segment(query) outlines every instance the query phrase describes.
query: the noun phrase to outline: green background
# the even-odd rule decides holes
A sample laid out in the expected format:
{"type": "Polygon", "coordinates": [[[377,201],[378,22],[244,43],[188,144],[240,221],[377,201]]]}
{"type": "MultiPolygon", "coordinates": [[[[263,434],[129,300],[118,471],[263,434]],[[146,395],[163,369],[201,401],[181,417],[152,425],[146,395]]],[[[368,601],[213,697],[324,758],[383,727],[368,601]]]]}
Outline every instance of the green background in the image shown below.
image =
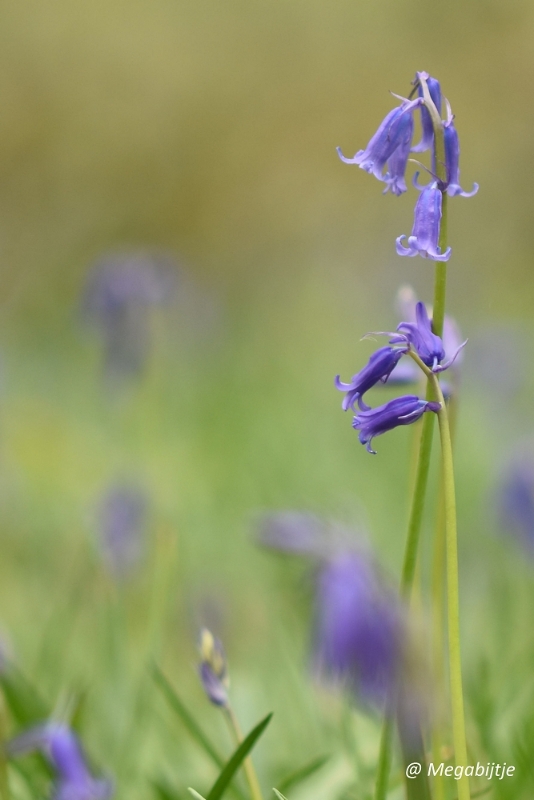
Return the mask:
{"type": "MultiPolygon", "coordinates": [[[[399,574],[408,504],[411,430],[399,430],[379,441],[374,459],[359,444],[332,384],[335,373],[347,378],[364,364],[374,345],[359,339],[368,330],[389,330],[397,324],[394,302],[398,286],[410,282],[423,300],[432,300],[433,263],[397,257],[393,240],[411,229],[415,193],[382,197],[380,183],[336,159],[337,144],[349,155],[363,147],[394,102],[387,90],[407,95],[416,69],[437,75],[457,117],[464,189],[480,183],[477,197],[450,201],[448,309],[470,341],[466,351],[457,450],[465,675],[472,747],[481,760],[513,760],[514,744],[529,726],[534,646],[531,618],[534,567],[515,542],[497,533],[492,502],[495,482],[508,458],[532,434],[532,216],[534,8],[530,2],[384,0],[363,2],[119,0],[39,3],[4,2],[0,17],[0,339],[3,367],[0,425],[0,619],[18,664],[57,709],[72,692],[85,692],[83,735],[98,768],[116,774],[119,797],[150,797],[149,779],[165,774],[174,785],[206,791],[215,776],[151,685],[146,666],[155,656],[224,749],[225,726],[203,696],[195,672],[195,641],[202,608],[215,606],[230,660],[234,702],[245,729],[270,710],[276,714],[256,756],[266,791],[283,771],[323,752],[334,754],[330,765],[295,796],[340,796],[350,784],[352,771],[337,697],[314,684],[309,673],[310,579],[305,567],[262,552],[252,542],[255,516],[261,511],[293,508],[313,511],[363,529],[392,576],[399,574]],[[91,263],[104,253],[135,249],[165,251],[177,259],[190,291],[152,318],[152,357],[143,377],[117,397],[105,392],[101,374],[101,344],[79,324],[79,298],[91,263]],[[99,563],[90,514],[108,483],[133,476],[152,494],[147,564],[123,586],[115,587],[99,563]]],[[[378,727],[359,714],[349,724],[372,766],[378,727]]],[[[425,520],[425,558],[433,518],[425,520]]]]}

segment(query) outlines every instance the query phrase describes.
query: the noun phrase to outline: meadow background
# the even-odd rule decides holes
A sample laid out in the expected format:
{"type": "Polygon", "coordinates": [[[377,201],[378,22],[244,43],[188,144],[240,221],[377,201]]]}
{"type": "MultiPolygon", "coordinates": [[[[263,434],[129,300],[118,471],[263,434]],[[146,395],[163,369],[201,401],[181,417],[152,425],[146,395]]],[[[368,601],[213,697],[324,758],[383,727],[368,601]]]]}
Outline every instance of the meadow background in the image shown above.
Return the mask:
{"type": "MultiPolygon", "coordinates": [[[[185,797],[185,786],[206,790],[216,775],[154,686],[147,667],[156,658],[222,749],[229,748],[224,723],[204,698],[196,673],[197,627],[207,620],[223,638],[230,661],[234,704],[246,730],[270,710],[275,716],[255,755],[266,792],[279,776],[316,755],[332,754],[328,765],[290,797],[354,797],[351,749],[355,737],[372,765],[378,727],[358,713],[347,722],[340,701],[313,682],[309,668],[311,578],[305,565],[264,552],[254,544],[254,523],[261,512],[300,508],[363,530],[392,576],[399,574],[408,505],[410,430],[400,430],[378,441],[378,456],[371,458],[359,444],[332,384],[335,373],[349,378],[364,362],[374,346],[359,339],[367,331],[396,326],[395,295],[400,284],[411,283],[422,299],[431,300],[433,264],[395,256],[394,238],[410,231],[415,194],[382,197],[378,182],[337,160],[336,145],[351,155],[366,142],[392,104],[388,90],[407,95],[416,69],[436,75],[453,106],[462,147],[462,184],[482,186],[476,198],[451,200],[448,308],[470,341],[465,356],[457,454],[465,678],[471,739],[484,759],[515,762],[534,742],[532,710],[534,561],[498,526],[493,502],[495,485],[508,458],[534,434],[532,217],[534,6],[526,0],[425,3],[415,0],[369,2],[161,0],[7,2],[0,13],[0,537],[0,623],[13,658],[53,710],[83,696],[83,738],[97,769],[115,775],[118,799],[154,797],[151,780],[163,778],[185,797]],[[93,262],[107,253],[140,251],[162,252],[176,261],[176,292],[168,305],[151,313],[151,352],[145,371],[120,392],[107,392],[102,376],[102,343],[80,319],[80,298],[93,262]],[[116,481],[135,481],[150,497],[145,558],[135,573],[119,584],[107,574],[96,546],[94,508],[103,492],[116,481]]],[[[522,796],[533,796],[528,755],[522,767],[522,796]]],[[[431,503],[424,531],[428,534],[434,517],[431,503]]],[[[19,797],[27,790],[12,777],[19,797]]]]}

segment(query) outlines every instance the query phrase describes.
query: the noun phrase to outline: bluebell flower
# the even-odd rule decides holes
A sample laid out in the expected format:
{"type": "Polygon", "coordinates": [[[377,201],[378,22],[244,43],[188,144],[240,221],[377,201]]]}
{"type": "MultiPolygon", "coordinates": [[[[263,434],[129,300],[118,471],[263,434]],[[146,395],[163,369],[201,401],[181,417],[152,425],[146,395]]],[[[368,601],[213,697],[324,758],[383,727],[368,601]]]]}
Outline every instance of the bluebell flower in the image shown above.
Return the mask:
{"type": "Polygon", "coordinates": [[[228,706],[228,694],[229,682],[226,659],[222,643],[205,628],[201,632],[200,647],[201,662],[199,672],[202,684],[208,698],[214,705],[224,707],[228,706]]]}
{"type": "Polygon", "coordinates": [[[360,431],[359,440],[361,444],[365,444],[369,453],[376,454],[371,446],[373,438],[389,431],[396,427],[410,424],[417,421],[426,411],[438,412],[441,406],[439,402],[423,400],[413,395],[406,395],[395,399],[383,405],[373,409],[362,411],[353,418],[353,428],[360,431]]]}
{"type": "Polygon", "coordinates": [[[407,133],[406,137],[387,160],[387,171],[382,180],[386,183],[386,187],[383,191],[384,195],[389,191],[394,195],[398,196],[407,191],[405,176],[408,161],[410,153],[410,149],[413,131],[413,125],[412,130],[407,133]]]}
{"type": "Polygon", "coordinates": [[[41,751],[49,760],[55,772],[56,778],[52,800],[109,800],[113,793],[113,785],[108,779],[94,779],[89,770],[84,755],[77,737],[67,725],[55,721],[30,729],[7,744],[6,748],[9,754],[17,755],[37,750],[41,751]]]}
{"type": "Polygon", "coordinates": [[[117,484],[111,486],[102,497],[98,509],[98,537],[103,559],[110,572],[116,577],[122,578],[132,571],[142,558],[145,542],[148,506],[147,496],[138,486],[126,484],[117,484]]]}
{"type": "Polygon", "coordinates": [[[408,247],[402,246],[402,240],[407,237],[403,235],[396,239],[396,250],[399,255],[413,257],[418,255],[437,261],[446,261],[450,258],[451,250],[449,246],[443,254],[438,246],[442,211],[442,193],[438,186],[438,182],[436,181],[423,189],[416,203],[412,233],[408,238],[408,247]]]}
{"type": "Polygon", "coordinates": [[[356,402],[361,410],[365,410],[369,408],[363,401],[363,395],[380,381],[386,382],[402,355],[408,351],[408,345],[398,347],[384,346],[372,354],[367,365],[358,373],[354,375],[350,383],[343,383],[337,375],[335,379],[335,386],[339,390],[347,393],[342,403],[343,410],[354,409],[356,402]]]}
{"type": "MultiPolygon", "coordinates": [[[[412,148],[412,152],[423,152],[431,148],[433,144],[434,132],[431,116],[427,108],[422,103],[421,108],[422,140],[412,148]]],[[[425,80],[432,100],[440,116],[441,116],[442,99],[439,81],[429,76],[427,72],[417,72],[415,81],[417,84],[418,94],[421,99],[423,97],[423,93],[420,79],[425,80]]]]}
{"type": "MultiPolygon", "coordinates": [[[[444,355],[441,360],[444,364],[435,370],[451,369],[457,374],[463,358],[463,349],[467,340],[462,340],[460,331],[454,318],[445,314],[443,329],[443,335],[441,339],[444,355]]],[[[396,331],[409,326],[416,326],[417,322],[416,310],[418,303],[415,293],[411,286],[402,286],[398,292],[397,303],[398,312],[402,319],[408,322],[401,322],[396,331]]],[[[391,385],[403,385],[415,383],[421,378],[421,371],[411,359],[403,359],[395,368],[388,380],[391,385]]],[[[442,389],[446,397],[450,394],[450,387],[442,383],[442,389]]],[[[428,360],[424,359],[418,350],[420,356],[427,366],[433,367],[428,360]]]]}
{"type": "Polygon", "coordinates": [[[317,576],[316,615],[314,645],[316,666],[327,675],[342,680],[364,704],[382,708],[394,693],[401,668],[403,643],[405,639],[404,620],[399,599],[386,588],[371,560],[362,554],[344,550],[323,563],[317,576]]]}
{"type": "Polygon", "coordinates": [[[386,190],[391,189],[395,194],[399,194],[403,191],[404,175],[413,133],[413,111],[422,101],[418,98],[412,101],[404,100],[402,105],[389,112],[364,150],[359,150],[353,158],[346,158],[338,146],[337,150],[338,154],[343,163],[356,164],[369,173],[374,175],[377,179],[388,183],[386,190]],[[383,175],[384,166],[392,159],[387,176],[383,175]],[[400,148],[401,152],[394,158],[394,154],[400,148]]]}
{"type": "Polygon", "coordinates": [[[457,196],[470,197],[476,194],[479,188],[477,183],[473,183],[473,190],[470,192],[465,192],[459,184],[459,156],[460,152],[459,143],[459,137],[454,125],[454,117],[450,111],[450,107],[447,121],[443,123],[444,131],[444,140],[446,167],[446,174],[447,180],[446,191],[449,196],[457,196]]]}
{"type": "Polygon", "coordinates": [[[415,311],[416,315],[416,322],[401,322],[396,329],[400,336],[393,336],[389,343],[393,344],[407,340],[410,343],[425,365],[431,368],[436,368],[445,357],[445,352],[442,339],[432,332],[431,322],[428,316],[425,305],[421,302],[417,302],[415,311]]]}

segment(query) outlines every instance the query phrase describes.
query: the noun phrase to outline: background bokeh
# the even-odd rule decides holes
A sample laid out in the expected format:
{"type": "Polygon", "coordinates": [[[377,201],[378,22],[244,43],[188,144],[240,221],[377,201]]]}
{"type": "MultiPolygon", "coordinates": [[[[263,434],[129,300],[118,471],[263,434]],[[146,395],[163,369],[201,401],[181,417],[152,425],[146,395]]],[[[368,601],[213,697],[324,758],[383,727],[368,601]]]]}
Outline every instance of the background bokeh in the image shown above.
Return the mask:
{"type": "MultiPolygon", "coordinates": [[[[416,69],[436,75],[453,107],[462,144],[462,185],[481,184],[476,198],[451,200],[448,308],[470,341],[466,351],[457,450],[464,647],[469,722],[476,747],[504,761],[529,725],[534,648],[531,618],[534,566],[515,541],[498,532],[492,500],[502,465],[532,430],[532,215],[534,7],[528,0],[424,3],[419,0],[250,2],[201,0],[5,2],[0,13],[0,343],[2,366],[0,413],[1,623],[16,661],[54,708],[72,693],[83,693],[85,740],[97,765],[117,776],[118,797],[150,797],[150,779],[164,774],[175,786],[205,790],[215,776],[150,683],[146,665],[156,657],[222,744],[225,726],[204,700],[195,671],[197,626],[206,619],[218,628],[230,657],[234,700],[245,729],[270,709],[276,714],[256,757],[263,777],[319,754],[343,750],[342,711],[334,696],[313,685],[308,668],[309,578],[304,567],[261,551],[253,543],[254,520],[261,511],[295,508],[312,511],[363,530],[394,577],[399,572],[408,504],[410,429],[379,440],[374,459],[359,446],[332,384],[335,373],[347,378],[363,364],[374,344],[359,341],[364,332],[396,326],[395,295],[400,284],[411,283],[422,299],[432,299],[433,264],[395,256],[394,238],[411,229],[415,193],[383,197],[377,181],[336,159],[335,146],[350,154],[363,147],[393,102],[387,90],[407,95],[416,69]],[[162,253],[175,265],[176,289],[168,304],[150,311],[151,352],[145,370],[127,385],[111,391],[102,376],[102,341],[81,320],[80,301],[90,268],[101,255],[137,251],[162,253]],[[145,561],[130,579],[117,584],[104,570],[96,544],[94,510],[102,493],[115,481],[135,481],[150,497],[145,561]]],[[[351,760],[336,756],[327,776],[305,786],[306,796],[343,791],[351,760]]],[[[353,723],[372,760],[378,728],[359,715],[353,723]]],[[[425,530],[427,540],[434,513],[431,503],[425,530]]]]}

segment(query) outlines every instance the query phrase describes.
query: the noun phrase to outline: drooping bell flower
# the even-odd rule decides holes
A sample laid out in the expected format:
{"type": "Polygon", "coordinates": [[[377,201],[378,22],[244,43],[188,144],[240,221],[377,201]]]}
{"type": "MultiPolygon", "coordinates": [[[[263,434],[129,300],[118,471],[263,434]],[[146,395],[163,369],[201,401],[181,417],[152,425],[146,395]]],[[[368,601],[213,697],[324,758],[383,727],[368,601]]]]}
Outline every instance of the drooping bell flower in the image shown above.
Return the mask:
{"type": "Polygon", "coordinates": [[[410,150],[413,132],[413,124],[412,129],[408,131],[404,140],[387,160],[387,171],[383,179],[386,184],[386,188],[382,191],[385,195],[389,190],[394,195],[398,196],[407,191],[405,176],[410,150]]]}
{"type": "Polygon", "coordinates": [[[426,411],[438,412],[441,407],[439,402],[423,400],[413,395],[406,395],[395,399],[377,408],[361,411],[355,416],[352,424],[353,428],[360,431],[359,436],[360,443],[365,445],[369,453],[376,454],[372,447],[372,439],[397,427],[415,423],[426,411]]]}
{"type": "Polygon", "coordinates": [[[56,778],[52,800],[109,800],[114,792],[111,781],[104,779],[95,779],[90,773],[81,747],[77,737],[67,725],[57,722],[51,722],[31,729],[17,737],[6,745],[6,749],[9,754],[18,755],[37,750],[41,751],[49,760],[56,774],[56,778]]]}
{"type": "Polygon", "coordinates": [[[359,165],[364,170],[373,175],[379,180],[388,182],[388,186],[395,194],[399,194],[403,191],[402,186],[407,159],[407,143],[411,141],[413,134],[413,110],[422,103],[418,98],[412,101],[404,100],[402,105],[392,110],[384,119],[365,149],[358,151],[353,158],[346,158],[338,146],[337,151],[340,158],[344,163],[359,165]],[[383,171],[386,164],[400,147],[402,151],[390,165],[389,178],[384,177],[383,171]]]}
{"type": "Polygon", "coordinates": [[[405,638],[404,620],[399,599],[386,588],[369,556],[357,552],[340,551],[324,562],[318,571],[316,597],[316,618],[314,642],[315,662],[320,672],[332,678],[343,681],[359,700],[366,705],[383,708],[395,692],[402,661],[402,649],[405,638]]]}
{"type": "Polygon", "coordinates": [[[410,343],[425,365],[431,368],[435,368],[445,358],[445,352],[442,339],[432,332],[431,322],[428,316],[425,305],[421,301],[416,304],[416,322],[402,322],[398,325],[397,330],[401,336],[395,336],[389,341],[392,345],[405,339],[410,343]]]}
{"type": "Polygon", "coordinates": [[[443,254],[438,246],[442,213],[442,193],[438,186],[438,182],[436,181],[423,189],[416,203],[414,215],[414,222],[411,236],[408,237],[408,248],[401,243],[406,237],[402,235],[396,239],[396,250],[399,255],[413,257],[419,255],[424,258],[429,258],[436,261],[448,261],[452,250],[449,246],[443,254]]]}
{"type": "Polygon", "coordinates": [[[347,393],[341,405],[343,410],[354,409],[356,402],[361,410],[366,410],[370,408],[363,402],[363,395],[380,381],[385,383],[399,360],[408,350],[408,346],[398,347],[384,346],[372,354],[367,365],[358,373],[354,375],[350,383],[343,383],[337,375],[335,379],[335,385],[338,390],[347,393]]]}
{"type": "MultiPolygon", "coordinates": [[[[441,340],[444,353],[440,367],[435,371],[442,371],[449,368],[457,374],[463,358],[463,349],[467,340],[462,340],[460,331],[455,319],[445,314],[442,339],[441,340]]],[[[417,320],[416,309],[418,304],[416,295],[411,286],[404,286],[399,289],[396,303],[399,314],[405,322],[399,324],[397,332],[409,327],[417,327],[417,320]]],[[[421,376],[421,371],[411,359],[404,359],[395,367],[388,380],[390,385],[404,385],[418,382],[421,376]]],[[[449,397],[451,387],[442,383],[442,389],[445,395],[449,397]]],[[[422,355],[420,350],[418,350],[419,355],[427,366],[433,367],[422,355]]],[[[423,330],[428,331],[428,327],[424,324],[423,330]]],[[[436,342],[436,356],[439,346],[436,342]]],[[[429,319],[430,332],[432,332],[431,323],[429,319]]]]}
{"type": "Polygon", "coordinates": [[[459,180],[459,157],[460,151],[458,134],[454,125],[454,118],[449,107],[449,112],[447,121],[443,123],[446,170],[447,182],[446,191],[449,196],[455,196],[470,197],[476,194],[479,188],[477,183],[473,183],[473,188],[471,192],[465,192],[460,185],[459,180]]]}
{"type": "Polygon", "coordinates": [[[200,649],[201,661],[199,672],[202,684],[208,698],[214,705],[224,707],[228,706],[228,694],[229,682],[226,658],[222,644],[219,639],[215,638],[208,629],[201,630],[200,649]]]}
{"type": "MultiPolygon", "coordinates": [[[[432,147],[434,138],[434,131],[431,117],[427,108],[422,103],[421,108],[422,140],[412,148],[412,152],[424,152],[432,147]]],[[[415,81],[417,84],[418,94],[421,99],[424,96],[420,79],[425,80],[432,100],[440,116],[442,104],[441,90],[439,81],[429,76],[427,72],[422,71],[416,73],[416,77],[415,81]]]]}

